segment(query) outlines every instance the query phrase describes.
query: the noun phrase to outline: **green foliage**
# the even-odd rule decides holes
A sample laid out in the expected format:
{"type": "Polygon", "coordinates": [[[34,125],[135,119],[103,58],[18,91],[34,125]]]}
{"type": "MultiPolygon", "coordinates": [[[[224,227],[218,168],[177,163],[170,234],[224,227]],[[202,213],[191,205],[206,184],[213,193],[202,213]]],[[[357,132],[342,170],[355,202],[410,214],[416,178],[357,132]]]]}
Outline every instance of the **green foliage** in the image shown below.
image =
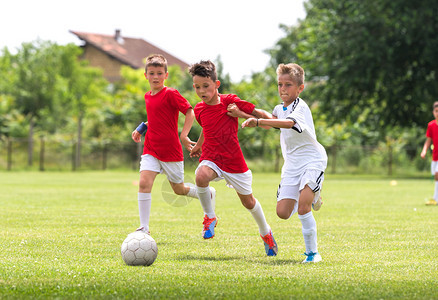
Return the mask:
{"type": "Polygon", "coordinates": [[[424,126],[430,117],[431,104],[438,98],[438,87],[435,83],[438,64],[436,58],[438,22],[438,2],[430,0],[417,2],[405,0],[383,0],[361,1],[345,0],[339,1],[311,0],[306,3],[307,18],[295,27],[282,26],[287,35],[270,51],[273,65],[283,62],[296,62],[302,65],[306,71],[309,84],[306,95],[313,101],[319,101],[322,110],[327,112],[327,121],[331,124],[336,123],[341,119],[346,119],[353,123],[362,116],[366,119],[366,126],[372,131],[382,131],[388,126],[410,127],[415,124],[424,126]]]}
{"type": "Polygon", "coordinates": [[[272,228],[279,247],[278,257],[266,257],[256,224],[246,209],[242,207],[234,190],[227,188],[223,182],[212,183],[217,190],[217,212],[220,218],[214,239],[206,241],[200,236],[203,213],[198,200],[187,201],[187,205],[176,207],[164,199],[166,176],[158,176],[152,192],[153,202],[151,225],[152,234],[158,245],[158,259],[149,267],[129,267],[122,262],[120,251],[121,245],[126,236],[138,226],[137,186],[138,172],[127,172],[27,173],[19,172],[0,173],[0,298],[7,299],[202,299],[435,299],[437,290],[434,275],[437,269],[436,250],[438,239],[436,233],[436,207],[426,207],[423,200],[433,192],[433,183],[429,180],[397,180],[393,186],[389,179],[326,176],[323,194],[325,203],[319,212],[314,213],[318,228],[318,247],[324,260],[316,265],[302,265],[304,246],[300,223],[296,215],[286,221],[278,219],[275,212],[275,196],[279,178],[278,174],[254,173],[254,193],[263,207],[266,218],[272,228]]]}

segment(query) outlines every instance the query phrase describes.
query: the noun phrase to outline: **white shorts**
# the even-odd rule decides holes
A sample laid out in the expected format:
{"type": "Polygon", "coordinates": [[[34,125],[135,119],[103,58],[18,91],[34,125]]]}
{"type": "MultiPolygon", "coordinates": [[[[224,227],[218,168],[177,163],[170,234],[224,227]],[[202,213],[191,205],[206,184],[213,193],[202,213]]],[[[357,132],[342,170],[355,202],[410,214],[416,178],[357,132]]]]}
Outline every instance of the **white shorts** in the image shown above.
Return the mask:
{"type": "Polygon", "coordinates": [[[436,174],[434,173],[438,173],[438,161],[432,161],[431,164],[431,174],[434,175],[436,174]]]}
{"type": "MultiPolygon", "coordinates": [[[[324,172],[317,170],[307,170],[300,176],[292,177],[288,177],[282,178],[279,186],[277,192],[277,201],[284,199],[292,199],[298,202],[301,190],[303,190],[306,185],[312,189],[315,194],[314,196],[313,203],[316,203],[320,196],[320,193],[322,188],[322,184],[324,180],[324,172]]],[[[298,205],[295,205],[293,211],[291,215],[298,211],[298,205]]]]}
{"type": "Polygon", "coordinates": [[[216,172],[217,176],[219,176],[212,181],[217,181],[225,179],[227,185],[233,187],[239,194],[244,195],[248,195],[252,194],[252,174],[251,169],[243,173],[231,173],[223,171],[213,162],[208,160],[203,160],[196,169],[195,174],[197,173],[198,169],[202,166],[207,166],[216,172]]]}
{"type": "Polygon", "coordinates": [[[161,161],[153,156],[148,154],[141,156],[140,167],[140,171],[151,171],[156,172],[161,174],[162,173],[166,174],[168,180],[173,183],[184,183],[184,161],[170,162],[165,162],[161,161]]]}

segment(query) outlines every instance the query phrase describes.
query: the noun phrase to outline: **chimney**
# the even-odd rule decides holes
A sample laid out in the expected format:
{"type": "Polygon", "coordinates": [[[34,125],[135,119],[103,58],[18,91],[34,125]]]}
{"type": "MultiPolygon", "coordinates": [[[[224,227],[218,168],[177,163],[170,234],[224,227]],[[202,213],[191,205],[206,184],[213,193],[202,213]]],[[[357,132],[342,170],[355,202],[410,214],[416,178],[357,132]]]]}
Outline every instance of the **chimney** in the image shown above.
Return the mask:
{"type": "Polygon", "coordinates": [[[124,41],[121,35],[121,31],[120,29],[116,29],[115,31],[115,35],[114,37],[116,41],[120,44],[123,44],[124,42],[124,41]]]}

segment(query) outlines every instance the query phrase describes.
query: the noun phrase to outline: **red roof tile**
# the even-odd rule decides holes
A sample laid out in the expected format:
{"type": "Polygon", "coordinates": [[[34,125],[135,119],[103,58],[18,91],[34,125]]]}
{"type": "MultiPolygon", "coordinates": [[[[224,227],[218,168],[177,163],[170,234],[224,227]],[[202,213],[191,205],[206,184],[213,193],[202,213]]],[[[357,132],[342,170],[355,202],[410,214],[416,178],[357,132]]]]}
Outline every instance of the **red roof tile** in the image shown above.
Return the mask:
{"type": "Polygon", "coordinates": [[[88,43],[104,52],[108,55],[118,60],[122,63],[136,69],[143,68],[144,66],[144,58],[151,54],[161,54],[165,56],[170,66],[175,64],[179,65],[184,69],[188,67],[188,64],[159,48],[142,39],[124,37],[120,36],[120,31],[117,30],[115,35],[107,35],[74,31],[69,30],[80,39],[88,43]]]}

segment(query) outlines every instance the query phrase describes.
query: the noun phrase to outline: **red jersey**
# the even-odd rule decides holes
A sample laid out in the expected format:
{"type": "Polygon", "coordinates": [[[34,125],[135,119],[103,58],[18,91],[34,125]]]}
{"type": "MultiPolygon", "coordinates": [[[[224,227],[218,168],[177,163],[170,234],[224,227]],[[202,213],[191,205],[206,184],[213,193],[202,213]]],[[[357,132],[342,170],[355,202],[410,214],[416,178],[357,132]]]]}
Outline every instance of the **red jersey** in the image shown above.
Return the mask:
{"type": "Polygon", "coordinates": [[[433,143],[432,160],[434,161],[438,161],[438,125],[436,120],[433,120],[428,123],[427,131],[425,136],[431,138],[433,143]]]}
{"type": "Polygon", "coordinates": [[[231,94],[219,95],[220,99],[220,103],[216,105],[209,105],[202,101],[196,105],[194,111],[197,121],[203,129],[204,140],[200,161],[209,160],[215,163],[223,171],[231,173],[243,173],[249,170],[240,147],[237,134],[238,132],[238,119],[227,115],[227,108],[229,104],[234,103],[238,106],[238,108],[248,114],[252,113],[255,107],[252,103],[242,100],[235,95],[231,94]]]}
{"type": "Polygon", "coordinates": [[[151,95],[150,91],[145,94],[145,101],[148,123],[148,127],[145,138],[143,154],[149,154],[164,162],[177,161],[184,161],[182,147],[179,139],[178,128],[178,118],[179,112],[186,114],[187,110],[192,108],[190,104],[176,89],[165,87],[155,95],[151,95]]]}

